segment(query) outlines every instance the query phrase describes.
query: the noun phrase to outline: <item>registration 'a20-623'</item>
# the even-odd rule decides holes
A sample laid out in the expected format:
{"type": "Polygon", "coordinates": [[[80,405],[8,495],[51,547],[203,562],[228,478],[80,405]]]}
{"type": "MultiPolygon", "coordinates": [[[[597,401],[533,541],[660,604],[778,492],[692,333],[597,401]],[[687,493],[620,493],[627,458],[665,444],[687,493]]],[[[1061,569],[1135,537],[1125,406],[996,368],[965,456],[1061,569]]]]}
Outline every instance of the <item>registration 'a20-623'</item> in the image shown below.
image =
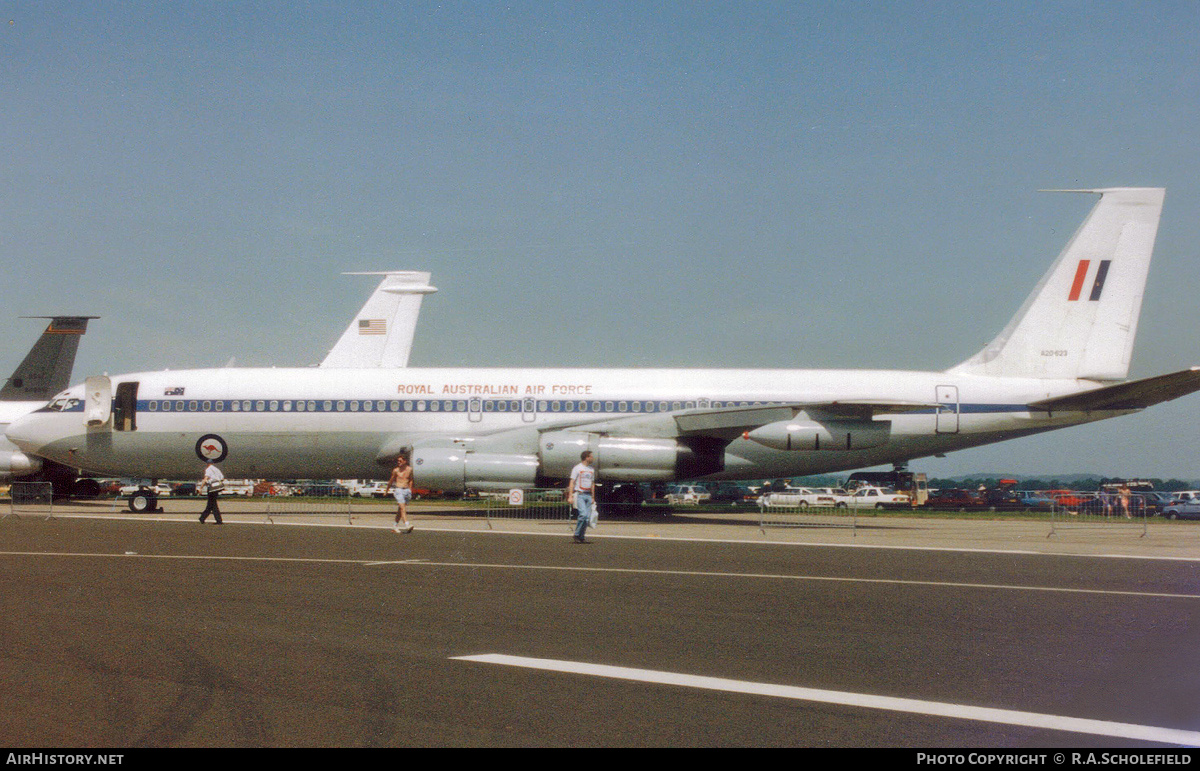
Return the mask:
{"type": "Polygon", "coordinates": [[[1070,353],[1066,350],[1041,350],[1039,354],[1043,357],[1067,357],[1070,353]]]}

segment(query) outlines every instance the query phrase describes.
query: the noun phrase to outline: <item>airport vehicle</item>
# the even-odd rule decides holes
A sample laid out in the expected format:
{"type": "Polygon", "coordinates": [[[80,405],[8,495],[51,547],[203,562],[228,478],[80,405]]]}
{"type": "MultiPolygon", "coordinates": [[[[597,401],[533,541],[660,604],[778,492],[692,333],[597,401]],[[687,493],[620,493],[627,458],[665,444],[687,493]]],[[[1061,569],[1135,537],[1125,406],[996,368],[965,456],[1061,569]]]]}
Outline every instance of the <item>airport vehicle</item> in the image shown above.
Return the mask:
{"type": "Polygon", "coordinates": [[[1090,214],[1008,325],[982,351],[946,371],[649,369],[259,368],[177,370],[89,378],[10,426],[7,434],[23,451],[105,474],[129,473],[164,478],[194,475],[198,461],[219,460],[226,475],[262,478],[371,478],[390,466],[398,452],[410,452],[417,487],[454,492],[560,485],[586,448],[596,454],[598,479],[610,482],[784,478],[891,464],[1123,415],[1200,390],[1200,367],[1124,383],[1165,191],[1153,187],[1080,191],[1100,195],[1090,214]]]}
{"type": "MultiPolygon", "coordinates": [[[[88,316],[25,317],[49,320],[49,324],[22,361],[0,388],[0,434],[14,420],[43,406],[55,395],[68,386],[80,338],[85,334],[88,321],[98,317],[88,316]]],[[[10,481],[16,477],[30,481],[51,481],[57,488],[69,488],[78,475],[74,468],[47,462],[43,459],[26,453],[0,435],[0,481],[10,481]]],[[[94,483],[95,490],[89,493],[94,494],[100,487],[94,483]]]]}
{"type": "Polygon", "coordinates": [[[1183,519],[1200,519],[1200,500],[1193,500],[1187,501],[1176,501],[1165,506],[1162,510],[1162,516],[1172,520],[1183,519]]]}

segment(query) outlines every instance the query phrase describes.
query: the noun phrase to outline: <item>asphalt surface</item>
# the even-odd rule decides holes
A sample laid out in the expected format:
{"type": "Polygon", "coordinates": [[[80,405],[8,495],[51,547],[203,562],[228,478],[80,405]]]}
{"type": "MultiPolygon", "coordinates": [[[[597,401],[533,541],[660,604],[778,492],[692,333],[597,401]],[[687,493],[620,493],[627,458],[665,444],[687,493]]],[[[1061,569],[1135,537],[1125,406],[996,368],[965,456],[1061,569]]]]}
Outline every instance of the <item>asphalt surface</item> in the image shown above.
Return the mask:
{"type": "MultiPolygon", "coordinates": [[[[0,743],[28,746],[663,746],[1114,747],[1159,745],[1159,730],[1200,731],[1200,551],[1159,559],[1152,539],[1100,539],[1100,554],[1063,554],[1064,541],[1038,536],[1045,553],[977,549],[982,535],[960,551],[942,536],[936,549],[919,548],[921,526],[898,526],[897,547],[848,548],[861,537],[832,533],[845,543],[809,543],[822,529],[780,537],[734,522],[601,526],[588,545],[573,544],[563,523],[488,530],[476,522],[416,515],[417,531],[404,536],[382,526],[280,527],[229,515],[226,526],[200,525],[192,518],[9,517],[0,522],[0,743]],[[668,683],[616,678],[604,670],[577,672],[529,668],[526,657],[546,666],[603,665],[786,689],[780,692],[716,690],[712,680],[668,683]],[[1093,733],[972,716],[979,707],[1098,722],[1093,733]],[[949,713],[838,702],[826,692],[950,705],[949,713]],[[485,654],[522,658],[495,663],[459,658],[485,654]],[[1117,724],[1148,728],[1124,736],[1117,724]]],[[[1161,540],[1186,543],[1195,531],[1176,528],[1161,540]]],[[[966,531],[980,534],[994,523],[970,523],[966,531]]]]}

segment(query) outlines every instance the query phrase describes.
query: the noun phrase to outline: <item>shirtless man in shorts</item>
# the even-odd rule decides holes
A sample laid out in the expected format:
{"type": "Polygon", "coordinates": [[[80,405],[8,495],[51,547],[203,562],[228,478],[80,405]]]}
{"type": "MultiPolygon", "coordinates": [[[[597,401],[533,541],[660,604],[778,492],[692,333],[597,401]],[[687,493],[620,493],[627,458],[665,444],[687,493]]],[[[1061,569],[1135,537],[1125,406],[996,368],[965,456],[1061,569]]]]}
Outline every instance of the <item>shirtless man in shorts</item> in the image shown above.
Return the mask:
{"type": "Polygon", "coordinates": [[[408,520],[406,514],[406,506],[412,495],[413,472],[405,456],[399,455],[396,460],[396,464],[391,473],[385,492],[392,492],[398,504],[398,509],[394,526],[394,532],[401,532],[400,524],[403,520],[405,527],[402,532],[410,532],[415,528],[408,520]]]}

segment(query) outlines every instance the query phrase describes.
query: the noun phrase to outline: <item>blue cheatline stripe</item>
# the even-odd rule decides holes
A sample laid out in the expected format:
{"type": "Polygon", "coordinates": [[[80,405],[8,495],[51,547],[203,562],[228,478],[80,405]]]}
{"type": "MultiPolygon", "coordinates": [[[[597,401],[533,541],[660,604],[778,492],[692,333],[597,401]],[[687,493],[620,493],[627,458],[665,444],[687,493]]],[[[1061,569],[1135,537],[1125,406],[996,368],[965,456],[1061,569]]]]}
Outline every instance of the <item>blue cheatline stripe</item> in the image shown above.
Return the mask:
{"type": "MultiPolygon", "coordinates": [[[[474,406],[467,400],[432,399],[428,400],[350,399],[259,399],[207,400],[164,398],[138,401],[137,412],[149,414],[177,412],[182,413],[366,413],[440,413],[484,412],[502,414],[523,412],[522,399],[488,399],[474,406]]],[[[581,414],[651,414],[698,408],[696,402],[625,399],[621,400],[536,400],[536,412],[540,414],[562,415],[581,414]]],[[[990,414],[1034,411],[1027,404],[949,403],[943,407],[957,408],[959,414],[990,414]]],[[[757,407],[782,403],[777,401],[754,401],[723,400],[710,402],[707,408],[757,407]]],[[[935,414],[938,410],[930,408],[903,412],[909,415],[935,414]]],[[[81,401],[61,412],[84,412],[85,406],[81,401]]],[[[57,411],[45,406],[37,411],[57,411]]]]}

